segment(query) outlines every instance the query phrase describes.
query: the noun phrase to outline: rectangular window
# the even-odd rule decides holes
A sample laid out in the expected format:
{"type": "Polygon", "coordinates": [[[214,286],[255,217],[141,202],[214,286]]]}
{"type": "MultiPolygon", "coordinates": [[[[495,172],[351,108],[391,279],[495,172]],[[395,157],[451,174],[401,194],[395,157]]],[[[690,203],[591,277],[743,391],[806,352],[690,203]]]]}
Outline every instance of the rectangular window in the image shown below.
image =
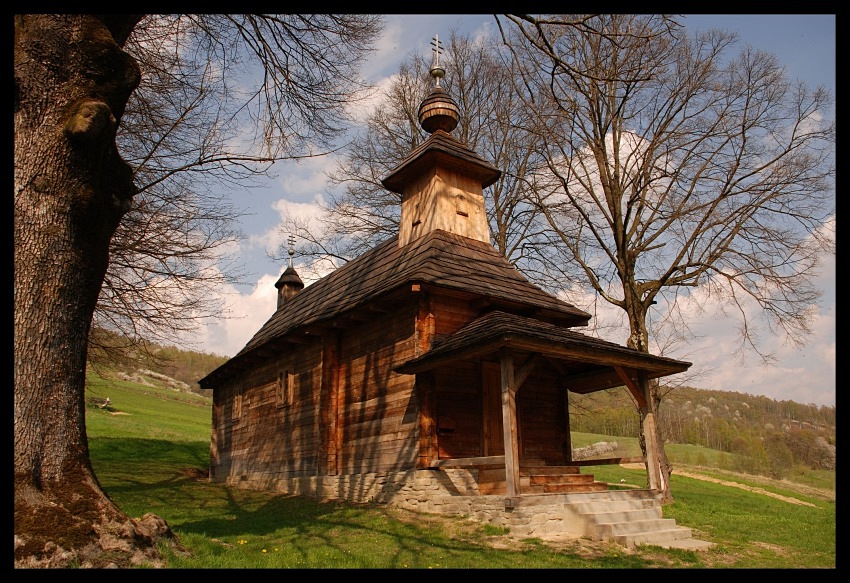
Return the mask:
{"type": "Polygon", "coordinates": [[[243,391],[241,386],[234,388],[233,402],[232,405],[232,414],[231,416],[233,421],[240,419],[242,410],[242,405],[243,391]]]}
{"type": "Polygon", "coordinates": [[[289,407],[293,402],[293,395],[295,394],[298,377],[297,373],[287,370],[278,373],[276,388],[276,403],[278,407],[289,407]]]}

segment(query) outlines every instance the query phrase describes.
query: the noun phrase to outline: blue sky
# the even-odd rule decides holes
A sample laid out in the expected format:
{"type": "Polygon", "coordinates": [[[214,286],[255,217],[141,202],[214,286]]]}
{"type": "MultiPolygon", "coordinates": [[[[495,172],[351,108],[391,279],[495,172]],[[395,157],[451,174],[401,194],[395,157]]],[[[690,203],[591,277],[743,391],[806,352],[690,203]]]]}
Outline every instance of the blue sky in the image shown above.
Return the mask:
{"type": "MultiPolygon", "coordinates": [[[[325,189],[325,171],[332,167],[334,159],[323,158],[280,166],[267,186],[235,199],[235,204],[250,213],[240,226],[248,238],[240,245],[237,258],[244,263],[251,284],[228,290],[229,316],[206,322],[194,339],[196,349],[228,356],[237,353],[276,309],[276,289],[272,286],[286,266],[285,261],[273,262],[268,257],[288,236],[278,230],[282,209],[309,216],[314,212],[317,198],[325,189]]],[[[704,374],[691,385],[703,388],[734,391],[820,405],[835,405],[835,258],[826,258],[819,283],[825,296],[812,324],[813,336],[803,350],[795,350],[784,345],[782,338],[765,337],[764,346],[775,351],[779,358],[777,366],[762,369],[752,357],[742,364],[730,356],[734,342],[734,325],[717,312],[694,315],[694,328],[701,337],[694,340],[687,356],[679,356],[693,363],[704,374]]],[[[744,42],[775,54],[792,77],[804,80],[812,87],[823,85],[835,93],[836,51],[836,15],[777,14],[721,15],[686,15],[684,25],[693,29],[721,28],[737,31],[744,42]]],[[[366,77],[377,84],[385,82],[410,52],[428,49],[435,33],[447,39],[452,28],[471,33],[497,29],[492,15],[406,15],[387,15],[385,32],[377,42],[378,50],[363,64],[366,77]]],[[[624,336],[607,340],[623,344],[624,336]]]]}

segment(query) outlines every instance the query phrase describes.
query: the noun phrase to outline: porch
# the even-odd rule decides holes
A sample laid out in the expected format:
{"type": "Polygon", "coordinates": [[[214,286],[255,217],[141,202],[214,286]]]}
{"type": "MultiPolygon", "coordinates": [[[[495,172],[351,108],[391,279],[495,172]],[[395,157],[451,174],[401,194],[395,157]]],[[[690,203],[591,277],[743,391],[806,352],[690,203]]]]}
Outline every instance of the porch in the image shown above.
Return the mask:
{"type": "Polygon", "coordinates": [[[482,495],[497,495],[506,497],[506,506],[512,506],[511,498],[517,498],[526,495],[580,493],[609,491],[609,485],[605,482],[597,481],[592,474],[581,469],[593,466],[646,463],[646,458],[642,456],[605,458],[572,461],[564,465],[548,465],[540,460],[525,460],[519,464],[519,480],[515,487],[514,496],[508,498],[508,476],[504,454],[490,456],[433,460],[427,465],[431,469],[444,469],[457,468],[476,470],[478,492],[482,495]]]}

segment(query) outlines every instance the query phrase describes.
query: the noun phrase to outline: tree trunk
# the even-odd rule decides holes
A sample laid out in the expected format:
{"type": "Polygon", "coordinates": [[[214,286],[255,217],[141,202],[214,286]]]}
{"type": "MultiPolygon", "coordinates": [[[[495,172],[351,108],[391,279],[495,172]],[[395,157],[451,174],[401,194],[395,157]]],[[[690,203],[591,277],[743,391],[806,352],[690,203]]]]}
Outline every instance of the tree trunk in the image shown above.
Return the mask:
{"type": "MultiPolygon", "coordinates": [[[[649,401],[648,405],[650,410],[653,414],[656,421],[655,425],[657,448],[657,454],[661,480],[661,485],[660,489],[662,496],[661,503],[669,503],[673,501],[672,493],[670,487],[670,478],[672,471],[672,467],[666,454],[659,415],[659,410],[661,402],[661,397],[659,393],[659,387],[657,379],[650,382],[649,401]]],[[[642,439],[641,444],[645,443],[642,439]]]]}
{"type": "Polygon", "coordinates": [[[140,16],[52,15],[15,15],[14,62],[15,89],[14,138],[14,400],[15,566],[22,567],[106,566],[139,563],[159,565],[155,539],[171,534],[163,520],[149,514],[141,521],[130,520],[104,493],[92,471],[87,442],[84,401],[87,335],[107,264],[110,239],[134,194],[131,170],[116,151],[115,131],[128,99],[139,82],[139,68],[120,47],[140,16]]]}
{"type": "MultiPolygon", "coordinates": [[[[659,414],[659,409],[661,402],[661,397],[657,380],[652,380],[650,385],[646,409],[638,407],[641,418],[638,438],[643,456],[647,456],[646,434],[644,436],[644,427],[647,413],[652,414],[654,420],[657,460],[660,482],[659,487],[662,503],[668,503],[673,501],[670,485],[670,476],[673,471],[665,450],[659,414]]],[[[646,307],[636,294],[627,297],[626,303],[631,332],[626,346],[649,353],[648,332],[646,326],[646,307]]]]}

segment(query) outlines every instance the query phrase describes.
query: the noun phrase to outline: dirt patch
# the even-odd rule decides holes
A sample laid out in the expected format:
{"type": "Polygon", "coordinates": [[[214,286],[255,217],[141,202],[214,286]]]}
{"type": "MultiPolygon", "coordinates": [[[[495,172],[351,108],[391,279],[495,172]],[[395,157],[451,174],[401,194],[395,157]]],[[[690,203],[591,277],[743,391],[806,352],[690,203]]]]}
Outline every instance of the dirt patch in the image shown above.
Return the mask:
{"type": "Polygon", "coordinates": [[[183,470],[183,474],[187,477],[194,481],[198,481],[209,482],[209,471],[204,468],[187,468],[183,470]]]}
{"type": "MultiPolygon", "coordinates": [[[[573,552],[587,558],[605,555],[615,543],[593,540],[576,534],[568,533],[548,533],[543,536],[520,536],[509,532],[503,533],[488,534],[486,526],[476,520],[444,515],[419,513],[410,510],[393,507],[383,509],[395,519],[404,522],[438,528],[452,538],[467,541],[476,541],[495,549],[520,551],[535,547],[542,543],[551,548],[573,552]]],[[[616,544],[617,551],[626,554],[633,552],[616,544]]]]}
{"type": "Polygon", "coordinates": [[[680,471],[674,472],[678,475],[719,484],[769,496],[773,498],[794,504],[816,508],[818,507],[814,504],[791,497],[785,496],[768,491],[761,488],[750,486],[743,484],[711,477],[703,475],[680,471]]]}
{"type": "MultiPolygon", "coordinates": [[[[673,474],[677,475],[737,488],[748,491],[764,495],[793,504],[801,505],[816,508],[818,507],[814,504],[791,497],[785,496],[768,491],[758,487],[746,485],[741,483],[712,477],[692,472],[684,471],[676,469],[673,474]]],[[[622,467],[632,469],[644,469],[644,464],[621,464],[622,467]]],[[[813,495],[820,497],[824,497],[822,492],[813,495]]]]}

